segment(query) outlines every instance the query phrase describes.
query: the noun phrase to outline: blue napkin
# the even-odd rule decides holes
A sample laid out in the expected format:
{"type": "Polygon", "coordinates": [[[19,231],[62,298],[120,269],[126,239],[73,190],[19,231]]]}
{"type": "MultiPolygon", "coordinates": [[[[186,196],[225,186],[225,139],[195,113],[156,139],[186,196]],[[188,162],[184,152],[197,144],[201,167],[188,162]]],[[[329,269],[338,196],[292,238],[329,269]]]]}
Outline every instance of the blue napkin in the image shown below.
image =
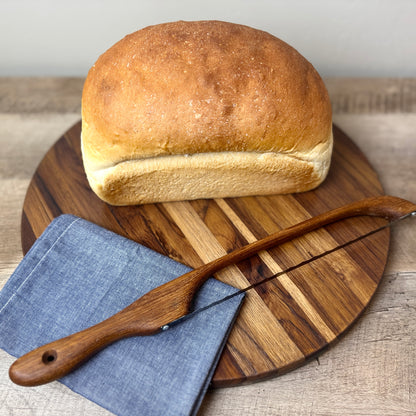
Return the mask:
{"type": "MultiPolygon", "coordinates": [[[[52,222],[26,255],[0,293],[0,347],[10,354],[17,357],[39,346],[83,329],[101,321],[117,312],[151,289],[187,272],[189,268],[134,242],[72,215],[62,215],[52,222]]],[[[239,295],[228,301],[206,310],[158,335],[129,338],[119,341],[103,350],[77,370],[59,380],[74,391],[118,415],[191,415],[196,414],[209,384],[227,337],[240,307],[243,297],[239,295]]],[[[194,308],[200,308],[237,290],[212,278],[205,283],[196,296],[194,308]]]]}

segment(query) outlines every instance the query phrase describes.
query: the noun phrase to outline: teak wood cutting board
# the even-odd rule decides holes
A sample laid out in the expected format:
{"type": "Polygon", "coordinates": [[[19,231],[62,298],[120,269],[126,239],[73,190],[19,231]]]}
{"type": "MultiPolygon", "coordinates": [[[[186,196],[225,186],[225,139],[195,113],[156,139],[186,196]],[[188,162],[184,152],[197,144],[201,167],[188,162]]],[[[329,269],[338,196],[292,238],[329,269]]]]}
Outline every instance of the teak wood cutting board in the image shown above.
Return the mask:
{"type": "MultiPolygon", "coordinates": [[[[197,267],[248,243],[328,210],[366,197],[382,195],[383,191],[376,174],[365,157],[357,147],[341,130],[334,126],[334,151],[329,175],[323,184],[315,190],[298,194],[189,201],[122,207],[114,207],[103,202],[91,191],[84,173],[80,148],[81,123],[77,123],[64,134],[47,153],[35,172],[28,189],[24,203],[21,228],[23,250],[25,254],[55,216],[65,213],[74,214],[140,243],[191,267],[197,267]]],[[[214,387],[228,386],[273,376],[297,367],[326,348],[354,323],[369,303],[382,277],[388,254],[389,233],[387,229],[366,239],[331,254],[247,292],[246,299],[223,352],[212,381],[214,387]]],[[[222,270],[215,277],[240,289],[386,223],[382,218],[358,217],[340,222],[308,234],[267,252],[262,252],[250,259],[222,270]]]]}

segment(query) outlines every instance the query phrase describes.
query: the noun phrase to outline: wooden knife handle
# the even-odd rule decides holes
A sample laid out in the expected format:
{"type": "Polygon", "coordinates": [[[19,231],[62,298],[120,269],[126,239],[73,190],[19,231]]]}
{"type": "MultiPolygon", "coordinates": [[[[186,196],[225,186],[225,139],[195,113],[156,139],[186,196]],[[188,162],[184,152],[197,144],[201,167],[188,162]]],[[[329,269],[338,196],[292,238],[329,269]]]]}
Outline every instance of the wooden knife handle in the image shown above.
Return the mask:
{"type": "Polygon", "coordinates": [[[77,333],[38,348],[17,359],[10,368],[9,375],[13,382],[25,386],[33,386],[43,384],[61,378],[103,348],[119,339],[135,335],[149,335],[160,331],[162,326],[171,322],[187,313],[193,297],[198,288],[212,275],[223,268],[252,256],[261,250],[265,250],[286,242],[324,226],[349,217],[365,215],[383,217],[393,220],[416,211],[416,205],[406,200],[388,196],[382,196],[358,201],[319,215],[236,250],[152,290],[115,315],[96,325],[77,333]]]}
{"type": "Polygon", "coordinates": [[[62,377],[80,365],[103,348],[117,340],[128,336],[128,331],[123,330],[122,326],[118,321],[118,313],[107,320],[84,330],[42,346],[26,354],[15,361],[9,369],[9,376],[11,380],[17,384],[24,386],[35,386],[47,383],[62,377]]]}
{"type": "Polygon", "coordinates": [[[117,340],[133,336],[154,334],[161,331],[162,326],[186,314],[189,309],[198,279],[194,279],[202,272],[201,268],[192,271],[153,289],[116,314],[97,324],[81,331],[37,348],[18,358],[11,366],[9,370],[9,377],[14,383],[24,386],[36,386],[53,381],[66,375],[101,350],[117,340]]]}

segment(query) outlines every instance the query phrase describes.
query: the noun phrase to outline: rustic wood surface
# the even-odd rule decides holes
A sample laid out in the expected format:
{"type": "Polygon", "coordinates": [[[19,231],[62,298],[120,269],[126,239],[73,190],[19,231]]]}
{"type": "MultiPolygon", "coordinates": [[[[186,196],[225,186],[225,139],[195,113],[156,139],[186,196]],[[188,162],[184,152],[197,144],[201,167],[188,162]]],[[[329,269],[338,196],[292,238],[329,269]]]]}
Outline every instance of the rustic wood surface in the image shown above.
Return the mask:
{"type": "MultiPolygon", "coordinates": [[[[210,391],[203,402],[200,415],[299,415],[307,414],[362,415],[394,415],[415,414],[415,359],[416,231],[416,221],[409,220],[395,228],[392,233],[389,261],[378,291],[363,316],[341,341],[317,359],[294,371],[270,380],[244,386],[210,391]]],[[[2,193],[0,222],[3,237],[0,243],[0,286],[4,284],[22,257],[20,234],[20,219],[23,202],[30,180],[44,154],[64,131],[79,119],[79,101],[82,85],[81,79],[9,79],[0,79],[0,140],[1,146],[0,189],[2,193]]],[[[416,97],[416,80],[396,80],[390,79],[370,80],[326,79],[334,109],[334,120],[358,145],[375,168],[386,193],[412,200],[416,200],[416,97]]],[[[7,370],[13,359],[1,350],[0,355],[0,415],[23,414],[61,415],[78,414],[105,415],[106,411],[71,392],[58,382],[30,390],[13,385],[8,379],[7,370]]]]}

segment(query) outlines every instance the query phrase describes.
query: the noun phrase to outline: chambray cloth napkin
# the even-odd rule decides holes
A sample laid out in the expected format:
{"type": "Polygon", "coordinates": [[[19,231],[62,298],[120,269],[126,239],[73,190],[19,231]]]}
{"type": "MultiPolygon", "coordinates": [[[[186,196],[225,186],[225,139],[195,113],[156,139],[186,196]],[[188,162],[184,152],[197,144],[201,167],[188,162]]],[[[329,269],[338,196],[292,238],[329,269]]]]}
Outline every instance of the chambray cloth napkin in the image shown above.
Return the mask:
{"type": "MultiPolygon", "coordinates": [[[[136,243],[80,218],[66,214],[54,219],[23,259],[0,293],[0,347],[10,354],[17,357],[39,346],[83,329],[101,321],[122,309],[151,289],[190,270],[185,266],[136,243]]],[[[197,413],[243,299],[242,294],[206,310],[158,335],[134,337],[118,341],[100,352],[88,362],[60,380],[66,386],[117,415],[192,415],[197,413]]],[[[237,290],[212,278],[205,283],[197,294],[193,308],[199,308],[233,293],[237,290]]]]}

